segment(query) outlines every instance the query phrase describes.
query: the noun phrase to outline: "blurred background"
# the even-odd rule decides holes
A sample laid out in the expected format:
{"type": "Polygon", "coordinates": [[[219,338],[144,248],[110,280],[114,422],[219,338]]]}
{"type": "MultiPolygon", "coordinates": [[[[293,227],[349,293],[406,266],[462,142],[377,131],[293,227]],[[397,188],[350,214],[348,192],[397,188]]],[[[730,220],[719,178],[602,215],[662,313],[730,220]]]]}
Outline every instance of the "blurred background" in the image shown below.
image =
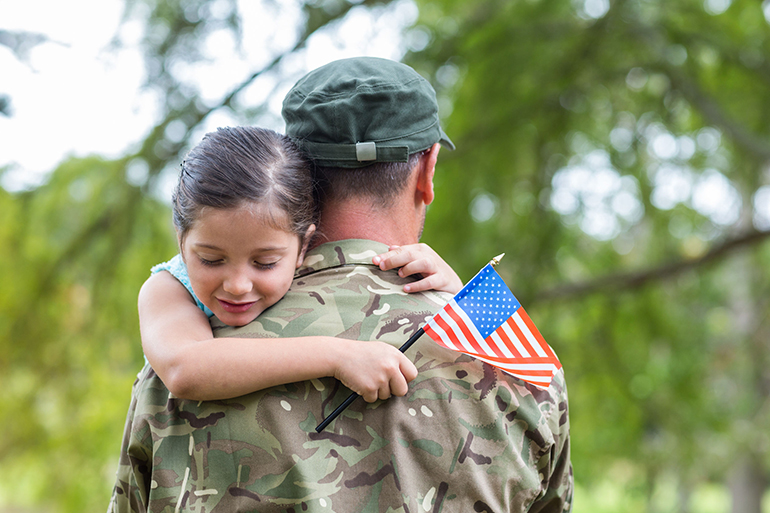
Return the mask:
{"type": "Polygon", "coordinates": [[[433,83],[439,95],[442,122],[458,150],[440,152],[435,195],[423,237],[467,280],[495,254],[507,253],[498,269],[562,360],[569,385],[576,512],[770,513],[770,317],[770,0],[94,0],[0,2],[0,505],[0,512],[87,512],[107,510],[132,383],[142,363],[135,298],[151,267],[176,253],[168,200],[185,152],[216,126],[255,124],[283,131],[279,105],[288,88],[307,71],[337,58],[368,54],[407,62],[433,83]]]}

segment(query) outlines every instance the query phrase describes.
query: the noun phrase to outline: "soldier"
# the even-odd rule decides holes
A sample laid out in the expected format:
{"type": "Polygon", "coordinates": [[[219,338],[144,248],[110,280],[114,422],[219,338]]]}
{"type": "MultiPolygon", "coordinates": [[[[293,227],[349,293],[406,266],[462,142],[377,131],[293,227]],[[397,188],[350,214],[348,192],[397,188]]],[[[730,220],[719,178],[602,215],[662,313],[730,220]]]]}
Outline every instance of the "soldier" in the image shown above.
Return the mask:
{"type": "MultiPolygon", "coordinates": [[[[284,385],[223,401],[199,402],[176,399],[147,365],[134,384],[111,511],[246,511],[415,512],[420,511],[559,512],[571,510],[572,488],[567,397],[563,371],[559,371],[548,389],[540,389],[471,358],[445,349],[423,336],[407,353],[419,371],[405,396],[372,403],[354,402],[327,430],[316,434],[314,427],[350,393],[331,377],[284,385]]],[[[382,59],[358,58],[333,62],[308,74],[286,95],[283,111],[287,132],[315,163],[320,189],[321,213],[316,246],[309,250],[287,295],[248,325],[235,329],[212,321],[216,337],[290,337],[317,335],[386,342],[399,346],[450,298],[448,294],[415,289],[414,267],[385,271],[405,257],[400,247],[419,242],[427,205],[434,199],[433,178],[440,145],[454,147],[440,127],[434,89],[406,65],[382,59]],[[385,256],[374,265],[371,258],[383,252],[385,256]]]]}

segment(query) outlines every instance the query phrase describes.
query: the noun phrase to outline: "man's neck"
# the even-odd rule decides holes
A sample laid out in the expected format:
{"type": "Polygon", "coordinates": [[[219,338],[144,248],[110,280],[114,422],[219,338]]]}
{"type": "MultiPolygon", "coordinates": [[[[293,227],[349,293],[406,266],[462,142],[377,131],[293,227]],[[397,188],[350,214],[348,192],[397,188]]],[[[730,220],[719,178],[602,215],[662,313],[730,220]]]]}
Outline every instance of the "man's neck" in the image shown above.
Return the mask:
{"type": "Polygon", "coordinates": [[[419,242],[419,227],[415,227],[414,222],[396,208],[376,208],[364,202],[356,201],[347,201],[329,205],[325,205],[321,213],[318,234],[313,243],[316,246],[324,243],[348,239],[365,239],[377,241],[389,245],[405,245],[419,242]]]}

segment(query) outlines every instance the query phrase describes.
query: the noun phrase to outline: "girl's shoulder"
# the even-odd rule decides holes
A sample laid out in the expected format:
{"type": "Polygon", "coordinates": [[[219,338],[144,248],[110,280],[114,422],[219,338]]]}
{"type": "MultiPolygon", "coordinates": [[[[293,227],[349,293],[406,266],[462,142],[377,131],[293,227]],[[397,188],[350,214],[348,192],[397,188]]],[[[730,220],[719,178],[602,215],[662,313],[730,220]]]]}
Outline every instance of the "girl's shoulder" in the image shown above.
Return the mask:
{"type": "Polygon", "coordinates": [[[194,299],[198,307],[209,317],[213,317],[213,312],[201,302],[195,294],[192,287],[186,265],[179,253],[170,260],[156,265],[151,268],[151,274],[155,274],[162,271],[167,271],[183,285],[194,299]]]}
{"type": "Polygon", "coordinates": [[[156,265],[151,268],[151,274],[166,270],[179,279],[178,275],[184,276],[185,280],[189,282],[189,278],[187,275],[187,268],[180,254],[176,254],[172,259],[156,265]]]}

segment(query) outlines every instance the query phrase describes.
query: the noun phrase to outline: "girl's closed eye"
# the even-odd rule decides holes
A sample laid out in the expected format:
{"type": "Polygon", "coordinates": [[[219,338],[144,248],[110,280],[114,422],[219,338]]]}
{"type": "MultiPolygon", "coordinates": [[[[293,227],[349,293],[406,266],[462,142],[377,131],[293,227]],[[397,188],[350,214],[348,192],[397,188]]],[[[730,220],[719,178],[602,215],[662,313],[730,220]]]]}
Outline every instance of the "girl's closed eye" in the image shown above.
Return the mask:
{"type": "Polygon", "coordinates": [[[219,264],[223,261],[220,259],[212,260],[206,259],[202,257],[198,256],[199,260],[202,265],[207,266],[214,266],[219,264]]]}
{"type": "Polygon", "coordinates": [[[273,269],[277,265],[278,261],[277,261],[266,263],[255,261],[254,264],[258,269],[263,270],[268,270],[273,269]]]}

